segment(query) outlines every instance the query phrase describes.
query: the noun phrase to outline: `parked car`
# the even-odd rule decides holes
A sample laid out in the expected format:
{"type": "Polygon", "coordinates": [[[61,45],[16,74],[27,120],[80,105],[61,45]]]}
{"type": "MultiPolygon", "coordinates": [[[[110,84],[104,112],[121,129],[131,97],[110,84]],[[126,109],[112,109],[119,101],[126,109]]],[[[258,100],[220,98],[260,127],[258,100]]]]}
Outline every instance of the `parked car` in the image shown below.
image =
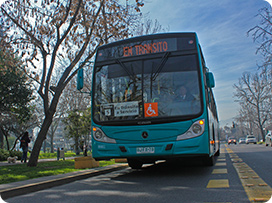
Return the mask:
{"type": "Polygon", "coordinates": [[[246,144],[252,143],[257,144],[257,140],[255,136],[251,135],[247,135],[246,140],[246,144]]]}
{"type": "Polygon", "coordinates": [[[238,143],[241,144],[246,144],[246,138],[240,138],[238,143]]]}
{"type": "Polygon", "coordinates": [[[265,144],[266,146],[270,145],[272,148],[272,133],[270,132],[266,135],[265,140],[265,144]]]}
{"type": "Polygon", "coordinates": [[[233,144],[231,143],[236,144],[237,144],[237,142],[235,138],[232,137],[228,139],[228,145],[233,144]]]}

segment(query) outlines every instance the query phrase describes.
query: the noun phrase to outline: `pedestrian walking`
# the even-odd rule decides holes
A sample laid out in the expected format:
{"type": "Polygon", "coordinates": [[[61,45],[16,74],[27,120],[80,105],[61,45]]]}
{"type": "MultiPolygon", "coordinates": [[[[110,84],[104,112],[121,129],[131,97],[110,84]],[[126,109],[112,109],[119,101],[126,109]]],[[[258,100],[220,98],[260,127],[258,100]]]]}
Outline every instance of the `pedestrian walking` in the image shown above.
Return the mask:
{"type": "Polygon", "coordinates": [[[28,147],[28,143],[30,143],[29,133],[26,131],[22,137],[20,141],[20,148],[22,148],[23,152],[22,159],[21,157],[21,162],[23,162],[23,160],[25,164],[26,163],[27,157],[28,147]]]}

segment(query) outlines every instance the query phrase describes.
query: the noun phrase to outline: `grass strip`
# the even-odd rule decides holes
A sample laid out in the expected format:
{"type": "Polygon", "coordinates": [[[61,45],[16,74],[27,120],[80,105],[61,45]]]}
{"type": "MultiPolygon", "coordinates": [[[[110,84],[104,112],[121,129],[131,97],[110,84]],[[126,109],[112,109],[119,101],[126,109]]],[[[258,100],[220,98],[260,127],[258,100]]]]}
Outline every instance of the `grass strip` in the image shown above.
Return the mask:
{"type": "MultiPolygon", "coordinates": [[[[62,174],[68,173],[81,170],[85,170],[83,169],[75,169],[74,166],[74,159],[69,159],[71,160],[52,161],[46,162],[42,162],[38,163],[37,167],[27,167],[27,164],[20,164],[5,166],[0,167],[0,184],[6,184],[8,183],[37,178],[47,176],[62,174]]],[[[112,161],[100,161],[100,167],[115,164],[115,160],[110,160],[112,161]]]]}

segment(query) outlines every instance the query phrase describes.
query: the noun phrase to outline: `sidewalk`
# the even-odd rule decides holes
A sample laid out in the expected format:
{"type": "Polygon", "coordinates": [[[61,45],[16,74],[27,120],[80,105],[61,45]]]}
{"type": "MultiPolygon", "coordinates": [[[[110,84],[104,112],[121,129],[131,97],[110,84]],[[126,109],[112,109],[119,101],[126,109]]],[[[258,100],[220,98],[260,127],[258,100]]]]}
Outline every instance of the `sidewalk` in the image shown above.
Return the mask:
{"type": "MultiPolygon", "coordinates": [[[[61,174],[53,176],[48,176],[16,182],[5,184],[0,184],[0,195],[3,200],[13,197],[30,193],[65,184],[75,181],[88,178],[95,176],[104,174],[123,169],[129,166],[126,164],[115,164],[107,166],[95,168],[84,170],[74,172],[65,174],[61,174]]],[[[11,165],[15,165],[13,164],[5,162],[0,162],[0,166],[11,165]]],[[[42,159],[38,162],[51,161],[56,161],[56,159],[42,159]]],[[[21,164],[21,162],[17,160],[16,164],[21,164]]],[[[75,157],[70,157],[71,160],[75,157]]],[[[68,159],[70,158],[65,158],[68,159]]]]}
{"type": "MultiPolygon", "coordinates": [[[[0,162],[0,167],[3,166],[11,165],[18,164],[24,164],[20,162],[22,161],[21,160],[17,160],[16,163],[9,163],[6,161],[0,162]]],[[[49,159],[39,159],[38,162],[44,162],[53,161],[57,161],[57,159],[56,158],[53,158],[49,159]]],[[[66,161],[68,159],[73,159],[77,157],[65,157],[66,161]]],[[[62,159],[63,158],[59,159],[62,160],[62,159]]]]}

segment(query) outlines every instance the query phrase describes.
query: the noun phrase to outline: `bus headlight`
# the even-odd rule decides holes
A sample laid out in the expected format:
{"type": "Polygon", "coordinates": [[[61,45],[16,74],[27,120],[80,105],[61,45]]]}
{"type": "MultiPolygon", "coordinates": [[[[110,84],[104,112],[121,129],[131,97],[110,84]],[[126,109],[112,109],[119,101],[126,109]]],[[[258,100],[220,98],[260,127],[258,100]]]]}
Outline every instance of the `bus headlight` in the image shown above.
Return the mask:
{"type": "Polygon", "coordinates": [[[200,120],[199,120],[193,123],[191,126],[184,134],[178,135],[176,140],[178,141],[179,140],[183,140],[193,138],[201,135],[202,134],[203,134],[205,127],[204,122],[205,124],[204,119],[200,120]]]}
{"type": "Polygon", "coordinates": [[[193,124],[192,129],[193,133],[196,134],[200,134],[202,130],[202,127],[197,123],[195,124],[193,124]]]}
{"type": "Polygon", "coordinates": [[[93,127],[93,138],[97,141],[109,143],[116,143],[115,139],[114,139],[107,137],[101,129],[97,127],[93,127]]]}

